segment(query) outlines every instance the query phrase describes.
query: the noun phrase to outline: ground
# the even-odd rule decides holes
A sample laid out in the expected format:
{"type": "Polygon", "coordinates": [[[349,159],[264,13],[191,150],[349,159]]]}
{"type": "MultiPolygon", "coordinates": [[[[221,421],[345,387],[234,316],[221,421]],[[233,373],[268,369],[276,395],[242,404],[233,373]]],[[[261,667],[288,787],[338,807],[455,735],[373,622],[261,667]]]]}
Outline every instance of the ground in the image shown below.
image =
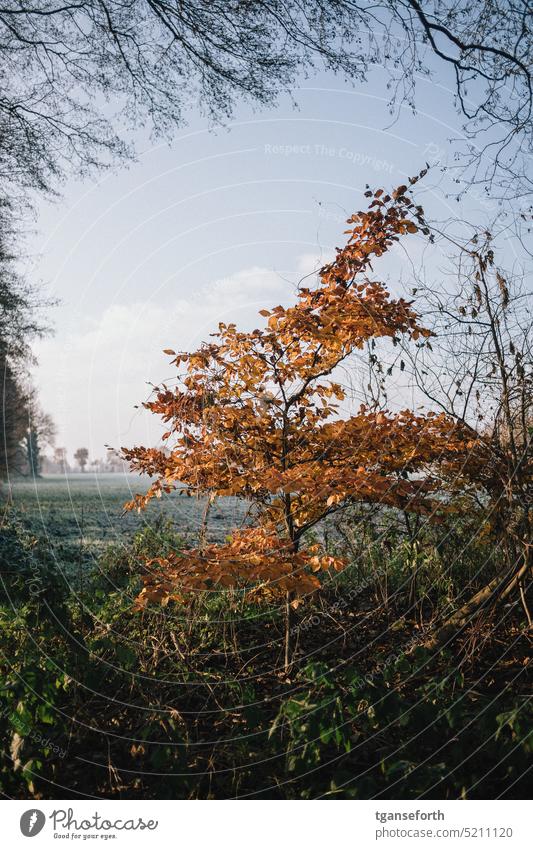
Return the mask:
{"type": "MultiPolygon", "coordinates": [[[[490,575],[491,542],[465,531],[454,538],[449,529],[429,526],[418,550],[416,594],[412,601],[412,555],[407,541],[391,527],[384,540],[382,530],[351,515],[355,547],[346,570],[324,578],[322,591],[295,610],[291,667],[284,668],[285,609],[277,603],[260,604],[235,591],[211,591],[180,605],[151,605],[140,613],[134,606],[143,568],[168,548],[179,550],[185,536],[196,537],[204,505],[177,493],[152,503],[145,514],[123,513],[123,502],[146,485],[137,477],[86,474],[15,483],[11,491],[15,510],[7,510],[0,540],[0,682],[0,793],[15,798],[389,798],[526,798],[533,745],[530,667],[531,641],[518,595],[502,609],[484,611],[451,643],[434,653],[424,646],[425,635],[452,604],[457,606],[477,589],[478,566],[490,575]],[[463,539],[472,539],[468,552],[463,539]]],[[[213,538],[220,537],[242,520],[245,507],[221,498],[210,515],[213,538]]]]}

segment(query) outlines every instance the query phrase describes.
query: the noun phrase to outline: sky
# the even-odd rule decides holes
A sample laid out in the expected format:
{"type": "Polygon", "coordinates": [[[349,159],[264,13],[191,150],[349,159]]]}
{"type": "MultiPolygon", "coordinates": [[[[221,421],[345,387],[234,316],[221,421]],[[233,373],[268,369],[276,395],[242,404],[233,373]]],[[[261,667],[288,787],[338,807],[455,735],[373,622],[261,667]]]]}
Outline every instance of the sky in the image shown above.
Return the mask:
{"type": "MultiPolygon", "coordinates": [[[[187,351],[206,339],[220,321],[233,321],[245,328],[259,325],[258,310],[292,300],[297,281],[323,264],[343,242],[344,221],[352,212],[365,207],[365,186],[394,188],[429,163],[435,165],[415,193],[430,215],[440,218],[459,213],[480,220],[494,213],[478,190],[459,203],[446,192],[454,188],[438,166],[452,161],[454,146],[447,141],[460,133],[460,121],[454,110],[450,79],[420,80],[416,116],[407,107],[394,117],[389,113],[385,74],[376,68],[365,86],[353,86],[332,75],[316,75],[295,91],[298,109],[284,96],[276,107],[258,110],[240,109],[230,124],[213,132],[192,108],[188,126],[177,132],[171,144],[153,143],[144,135],[137,136],[138,160],[127,167],[92,180],[66,182],[60,201],[39,201],[37,227],[31,246],[31,273],[60,304],[48,312],[55,334],[34,345],[38,363],[35,377],[43,408],[54,417],[58,430],[56,445],[67,447],[69,460],[78,446],[88,447],[91,459],[104,456],[106,446],[156,445],[161,429],[157,421],[137,405],[148,398],[151,385],[174,378],[164,348],[187,351]]],[[[394,294],[405,294],[410,287],[405,257],[396,253],[383,271],[394,294]]],[[[423,248],[414,236],[408,249],[415,254],[423,248]]]]}

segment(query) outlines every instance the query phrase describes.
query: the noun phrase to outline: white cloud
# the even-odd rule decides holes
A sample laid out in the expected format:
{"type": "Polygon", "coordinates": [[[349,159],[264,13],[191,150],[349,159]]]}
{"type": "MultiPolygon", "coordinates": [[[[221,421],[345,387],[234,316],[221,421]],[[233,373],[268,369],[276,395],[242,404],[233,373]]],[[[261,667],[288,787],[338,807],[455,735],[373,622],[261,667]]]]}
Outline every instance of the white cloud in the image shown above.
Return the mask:
{"type": "Polygon", "coordinates": [[[157,420],[144,410],[135,409],[150,393],[148,382],[155,384],[173,379],[173,370],[163,349],[186,350],[194,349],[216,329],[219,321],[233,321],[243,328],[250,328],[264,321],[258,315],[259,309],[290,301],[294,290],[292,285],[274,272],[261,267],[251,267],[226,278],[216,280],[185,298],[181,297],[166,305],[150,301],[110,305],[97,320],[79,319],[77,325],[62,329],[55,337],[42,341],[36,350],[39,365],[36,377],[43,407],[54,416],[59,429],[58,444],[66,446],[70,456],[80,444],[87,446],[92,457],[103,456],[105,443],[114,446],[155,443],[161,431],[157,420]]]}

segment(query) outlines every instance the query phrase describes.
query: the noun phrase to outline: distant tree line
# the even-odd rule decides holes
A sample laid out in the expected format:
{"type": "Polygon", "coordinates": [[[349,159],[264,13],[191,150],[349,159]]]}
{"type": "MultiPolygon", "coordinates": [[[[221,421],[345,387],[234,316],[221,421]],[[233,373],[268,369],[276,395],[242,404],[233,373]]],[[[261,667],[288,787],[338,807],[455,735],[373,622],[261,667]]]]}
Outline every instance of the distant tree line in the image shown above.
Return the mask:
{"type": "Polygon", "coordinates": [[[69,462],[68,453],[66,447],[55,446],[49,454],[39,456],[39,473],[46,474],[66,474],[79,471],[83,473],[87,471],[94,473],[124,473],[125,469],[124,462],[115,450],[108,448],[105,457],[90,459],[88,449],[84,447],[78,448],[72,455],[73,463],[69,462]]]}

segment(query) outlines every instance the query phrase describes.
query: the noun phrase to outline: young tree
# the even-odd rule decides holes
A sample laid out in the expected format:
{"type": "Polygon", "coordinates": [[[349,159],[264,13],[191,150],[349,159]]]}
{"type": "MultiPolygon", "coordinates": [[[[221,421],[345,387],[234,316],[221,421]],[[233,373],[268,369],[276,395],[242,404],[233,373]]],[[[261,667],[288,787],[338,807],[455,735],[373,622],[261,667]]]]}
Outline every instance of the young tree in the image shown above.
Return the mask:
{"type": "Polygon", "coordinates": [[[85,466],[87,465],[89,453],[87,448],[82,447],[77,449],[74,455],[74,459],[78,462],[81,472],[85,472],[85,466]]]}
{"type": "Polygon", "coordinates": [[[418,415],[407,409],[395,415],[361,408],[354,414],[343,417],[339,403],[345,400],[345,391],[336,377],[338,367],[369,341],[383,337],[396,342],[403,335],[421,344],[430,336],[407,301],[391,297],[382,283],[368,279],[372,261],[383,254],[399,237],[416,231],[422,212],[410,199],[404,185],[388,196],[378,189],[368,211],[351,216],[348,244],[337,252],[335,261],[322,269],[317,288],[300,288],[295,306],[261,311],[267,326],[245,334],[232,325],[220,324],[215,339],[191,354],[170,352],[177,367],[183,367],[176,390],[161,386],[155,399],[144,405],[168,423],[169,452],[143,447],[123,450],[133,469],[157,478],[145,495],[137,495],[128,507],[142,509],[151,498],[182,484],[190,495],[236,496],[250,502],[255,526],[237,529],[225,545],[206,545],[147,563],[139,605],[152,601],[184,601],[189,595],[219,587],[247,587],[256,598],[284,598],[286,612],[285,665],[290,664],[290,609],[320,587],[318,572],[342,568],[342,562],[305,541],[307,532],[331,514],[355,502],[378,503],[429,514],[437,507],[432,498],[439,485],[434,468],[458,457],[470,463],[476,450],[470,429],[443,415],[418,415]]]}

